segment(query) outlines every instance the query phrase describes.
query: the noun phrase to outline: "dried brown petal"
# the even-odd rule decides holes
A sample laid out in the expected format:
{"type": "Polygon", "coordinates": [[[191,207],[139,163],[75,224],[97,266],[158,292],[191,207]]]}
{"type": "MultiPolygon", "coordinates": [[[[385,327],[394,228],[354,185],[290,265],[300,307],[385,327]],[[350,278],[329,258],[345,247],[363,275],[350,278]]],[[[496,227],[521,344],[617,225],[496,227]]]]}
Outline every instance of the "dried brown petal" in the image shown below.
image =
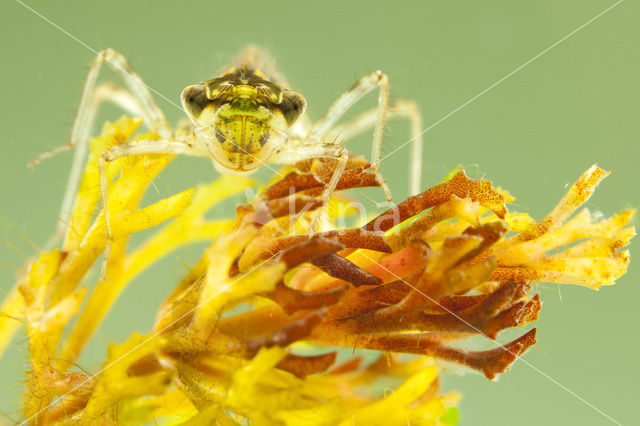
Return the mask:
{"type": "Polygon", "coordinates": [[[382,214],[364,226],[364,229],[386,231],[397,224],[430,208],[448,201],[454,195],[460,198],[468,197],[493,211],[499,217],[503,219],[507,212],[505,205],[506,197],[502,194],[494,190],[490,181],[470,180],[463,171],[460,171],[450,180],[427,190],[422,193],[409,198],[395,207],[382,214]]]}
{"type": "Polygon", "coordinates": [[[266,336],[247,340],[246,345],[248,352],[254,354],[262,347],[269,347],[277,345],[284,347],[299,340],[304,340],[321,321],[325,314],[325,311],[316,311],[298,319],[291,323],[266,336]]]}
{"type": "Polygon", "coordinates": [[[337,352],[331,352],[323,354],[310,356],[304,356],[292,354],[288,354],[284,359],[277,364],[277,368],[290,372],[300,378],[304,379],[309,375],[323,373],[333,365],[337,356],[337,352]]]}
{"type": "Polygon", "coordinates": [[[289,315],[302,310],[315,310],[336,304],[342,297],[347,289],[347,285],[324,292],[305,292],[293,289],[280,282],[272,292],[265,294],[265,296],[277,303],[289,315]]]}
{"type": "Polygon", "coordinates": [[[330,276],[342,280],[346,281],[357,287],[364,285],[366,286],[377,285],[382,283],[381,279],[360,268],[348,260],[336,254],[330,254],[328,255],[320,256],[313,259],[311,263],[325,272],[330,276]]]}

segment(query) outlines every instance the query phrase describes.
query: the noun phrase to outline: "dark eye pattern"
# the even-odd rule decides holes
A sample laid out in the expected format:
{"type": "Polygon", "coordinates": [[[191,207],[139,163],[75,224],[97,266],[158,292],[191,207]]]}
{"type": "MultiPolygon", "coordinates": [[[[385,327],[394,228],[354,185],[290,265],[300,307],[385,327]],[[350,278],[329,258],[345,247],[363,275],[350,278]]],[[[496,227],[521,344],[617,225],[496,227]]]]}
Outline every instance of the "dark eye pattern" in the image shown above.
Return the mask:
{"type": "Polygon", "coordinates": [[[205,86],[199,85],[193,85],[195,86],[190,86],[184,89],[182,96],[183,105],[187,113],[193,117],[198,118],[206,106],[212,102],[208,97],[205,86]]]}
{"type": "Polygon", "coordinates": [[[288,125],[290,126],[301,116],[305,109],[306,105],[306,101],[304,97],[298,93],[288,91],[283,93],[283,98],[282,102],[278,107],[281,111],[288,125]]]}

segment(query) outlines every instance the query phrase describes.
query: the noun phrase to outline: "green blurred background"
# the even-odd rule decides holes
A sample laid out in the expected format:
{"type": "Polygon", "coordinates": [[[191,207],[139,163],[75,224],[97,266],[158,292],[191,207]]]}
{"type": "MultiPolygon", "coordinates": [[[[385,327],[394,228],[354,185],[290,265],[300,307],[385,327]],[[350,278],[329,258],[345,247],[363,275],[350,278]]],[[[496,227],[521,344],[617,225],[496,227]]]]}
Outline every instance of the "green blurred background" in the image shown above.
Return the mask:
{"type": "MultiPolygon", "coordinates": [[[[390,76],[393,97],[411,97],[420,104],[426,127],[437,121],[610,6],[613,0],[529,1],[323,1],[319,2],[141,1],[60,1],[30,0],[31,7],[96,50],[113,47],[126,55],[147,84],[177,103],[182,87],[213,77],[239,49],[251,42],[270,50],[295,87],[306,96],[312,116],[316,118],[344,90],[363,74],[380,68],[390,76]]],[[[587,206],[608,215],[640,204],[638,160],[640,155],[638,122],[639,8],[637,2],[626,0],[426,133],[423,185],[433,184],[455,165],[463,164],[476,176],[486,176],[517,195],[516,207],[539,219],[547,213],[576,178],[594,162],[612,171],[587,206]]],[[[53,230],[72,155],[63,154],[29,171],[25,164],[38,153],[67,141],[92,52],[15,1],[3,0],[0,6],[2,133],[0,219],[10,226],[0,226],[0,296],[13,285],[15,268],[35,253],[11,228],[16,229],[41,246],[53,230]]],[[[637,423],[637,389],[640,373],[636,359],[640,344],[637,339],[638,267],[632,263],[630,272],[615,285],[596,292],[578,286],[537,285],[544,303],[539,328],[539,343],[525,357],[531,364],[623,424],[637,423]]],[[[567,391],[520,361],[495,383],[479,375],[448,367],[443,378],[443,388],[461,391],[461,425],[611,424],[606,418],[567,391]]],[[[138,278],[125,292],[79,363],[95,372],[108,341],[121,341],[134,330],[148,331],[155,307],[186,269],[175,256],[138,278]]],[[[0,409],[5,413],[14,413],[21,388],[26,341],[20,334],[0,365],[0,409]]],[[[179,158],[158,182],[159,193],[167,195],[212,178],[214,172],[206,159],[179,158]]],[[[408,146],[386,160],[381,166],[397,201],[406,196],[406,175],[409,153],[408,146]]],[[[388,124],[384,149],[388,153],[408,138],[407,123],[396,122],[388,124]]],[[[183,112],[158,98],[172,124],[183,112]]],[[[354,151],[367,154],[369,135],[349,147],[354,151]]],[[[187,262],[197,258],[200,246],[179,253],[187,262]]],[[[116,111],[107,109],[101,120],[117,118],[116,111]]],[[[372,94],[362,105],[372,107],[376,98],[372,94]]]]}

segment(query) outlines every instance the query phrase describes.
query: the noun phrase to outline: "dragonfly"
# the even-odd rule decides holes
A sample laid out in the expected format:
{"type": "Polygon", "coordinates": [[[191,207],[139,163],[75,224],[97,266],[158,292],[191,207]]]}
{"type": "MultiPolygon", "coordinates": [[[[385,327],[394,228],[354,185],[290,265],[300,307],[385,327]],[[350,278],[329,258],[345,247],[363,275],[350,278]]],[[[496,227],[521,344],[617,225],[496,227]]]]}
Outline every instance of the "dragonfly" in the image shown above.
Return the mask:
{"type": "Polygon", "coordinates": [[[109,238],[111,232],[107,193],[106,164],[119,158],[144,154],[162,154],[185,155],[211,158],[214,168],[224,174],[250,174],[267,163],[291,165],[303,160],[322,158],[335,160],[335,167],[322,195],[325,205],[332,195],[347,164],[348,154],[344,143],[369,129],[373,129],[371,166],[387,200],[391,203],[391,192],[379,169],[384,124],[386,119],[403,118],[409,120],[412,147],[409,183],[410,192],[417,193],[420,186],[422,147],[421,131],[422,123],[418,105],[410,99],[400,99],[390,102],[388,76],[381,71],[372,72],[359,79],[335,100],[322,116],[314,123],[306,111],[307,102],[303,95],[293,90],[277,67],[274,59],[258,46],[248,46],[233,60],[232,65],[215,78],[185,88],[181,95],[182,108],[188,119],[174,129],[168,123],[164,114],[153,98],[150,90],[123,55],[113,49],[105,49],[97,55],[90,67],[69,141],[66,145],[48,151],[35,158],[30,166],[63,151],[77,147],[61,209],[59,236],[63,231],[80,178],[83,161],[98,109],[104,102],[113,103],[128,113],[141,118],[157,138],[127,142],[111,147],[102,153],[99,164],[101,194],[109,238]],[[346,113],[366,95],[378,89],[377,106],[339,124],[346,113]],[[111,82],[98,83],[99,73],[106,63],[125,84],[119,86],[111,82]]]}

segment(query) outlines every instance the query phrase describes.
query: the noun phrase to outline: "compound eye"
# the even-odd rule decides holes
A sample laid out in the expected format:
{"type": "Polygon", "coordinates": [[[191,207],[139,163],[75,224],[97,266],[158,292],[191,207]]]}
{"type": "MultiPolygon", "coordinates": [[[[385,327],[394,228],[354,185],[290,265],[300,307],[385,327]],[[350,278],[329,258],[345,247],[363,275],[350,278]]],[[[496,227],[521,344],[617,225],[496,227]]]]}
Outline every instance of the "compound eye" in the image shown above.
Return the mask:
{"type": "Polygon", "coordinates": [[[304,112],[306,107],[306,101],[304,97],[300,94],[295,92],[287,91],[283,93],[283,98],[281,104],[277,106],[281,111],[288,126],[293,125],[297,120],[304,112]]]}
{"type": "Polygon", "coordinates": [[[181,98],[182,104],[190,119],[198,126],[204,126],[209,125],[212,119],[211,114],[213,107],[212,102],[207,95],[207,87],[203,85],[192,85],[185,88],[182,93],[181,98]]]}

